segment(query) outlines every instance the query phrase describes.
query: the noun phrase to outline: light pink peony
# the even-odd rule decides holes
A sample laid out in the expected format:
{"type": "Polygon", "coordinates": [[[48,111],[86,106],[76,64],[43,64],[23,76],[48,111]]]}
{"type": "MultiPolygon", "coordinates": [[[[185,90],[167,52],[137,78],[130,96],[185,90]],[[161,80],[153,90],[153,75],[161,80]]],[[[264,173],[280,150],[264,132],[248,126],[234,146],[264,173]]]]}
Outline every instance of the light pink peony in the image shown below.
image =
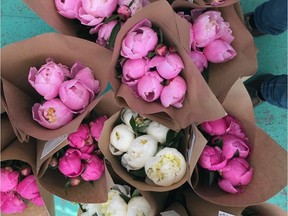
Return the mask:
{"type": "Polygon", "coordinates": [[[117,4],[117,0],[100,0],[94,1],[88,0],[81,0],[83,9],[86,13],[95,17],[103,17],[103,18],[111,16],[114,11],[116,10],[117,4]]]}
{"type": "Polygon", "coordinates": [[[229,134],[238,137],[245,140],[249,139],[247,138],[245,133],[241,122],[232,116],[230,115],[228,115],[224,118],[228,127],[227,130],[227,134],[229,134]]]}
{"type": "Polygon", "coordinates": [[[227,160],[226,158],[222,156],[220,148],[216,146],[216,147],[205,146],[205,147],[199,158],[198,162],[200,166],[204,168],[212,171],[216,171],[221,169],[224,168],[227,162],[227,160]]]}
{"type": "Polygon", "coordinates": [[[99,81],[95,79],[93,74],[90,68],[88,67],[86,67],[78,71],[74,78],[74,79],[79,80],[80,80],[82,84],[84,84],[86,88],[87,88],[96,95],[100,90],[100,85],[99,81]]]}
{"type": "Polygon", "coordinates": [[[70,72],[69,71],[65,65],[59,64],[54,63],[52,60],[46,60],[48,61],[46,64],[42,65],[40,69],[38,71],[36,67],[31,67],[29,72],[28,79],[29,82],[32,86],[40,95],[44,97],[45,100],[50,100],[58,96],[60,86],[65,80],[65,74],[70,72]]]}
{"type": "Polygon", "coordinates": [[[60,172],[66,176],[71,178],[79,176],[82,172],[84,168],[84,167],[81,161],[81,153],[79,150],[71,148],[70,148],[65,152],[64,156],[59,159],[59,163],[58,167],[60,172]]]}
{"type": "Polygon", "coordinates": [[[88,124],[82,124],[78,127],[77,131],[69,134],[67,140],[68,138],[69,144],[70,146],[76,148],[81,148],[85,145],[89,145],[93,144],[93,140],[90,134],[89,128],[88,124]]]}
{"type": "Polygon", "coordinates": [[[125,21],[129,18],[131,17],[132,12],[130,8],[128,6],[124,5],[119,5],[118,10],[117,8],[117,13],[120,19],[124,21],[125,21]]]}
{"type": "Polygon", "coordinates": [[[156,71],[154,72],[148,72],[143,76],[139,79],[138,83],[137,88],[138,93],[142,98],[143,99],[148,102],[151,102],[159,98],[161,94],[163,87],[163,86],[161,83],[163,80],[156,71]]]}
{"type": "Polygon", "coordinates": [[[191,51],[189,54],[190,57],[192,61],[196,66],[198,70],[202,73],[204,70],[204,68],[207,68],[208,64],[207,58],[205,56],[202,52],[198,51],[191,51]]]}
{"type": "Polygon", "coordinates": [[[221,22],[219,28],[220,28],[219,30],[218,39],[220,39],[228,43],[229,44],[234,40],[234,36],[232,35],[232,31],[230,27],[230,24],[227,22],[221,22]]]}
{"type": "Polygon", "coordinates": [[[73,114],[71,110],[65,106],[61,100],[57,98],[49,101],[44,102],[42,105],[38,103],[34,104],[33,108],[32,106],[32,111],[33,119],[39,123],[41,125],[49,129],[56,129],[70,122],[73,118],[73,114]]]}
{"type": "Polygon", "coordinates": [[[136,85],[141,77],[147,72],[148,72],[148,60],[146,59],[142,58],[140,59],[128,59],[124,62],[122,70],[123,77],[122,78],[122,82],[127,84],[130,86],[136,85]]]}
{"type": "Polygon", "coordinates": [[[40,193],[38,197],[37,195],[37,197],[32,199],[31,202],[36,205],[39,206],[44,206],[45,205],[44,201],[41,196],[40,193]]]}
{"type": "Polygon", "coordinates": [[[26,208],[27,207],[21,198],[15,192],[11,191],[12,192],[5,193],[1,192],[1,212],[5,214],[19,213],[23,212],[26,208]]]}
{"type": "Polygon", "coordinates": [[[223,135],[226,131],[228,127],[225,120],[222,118],[212,121],[203,122],[201,125],[201,128],[207,133],[211,135],[223,135]]]}
{"type": "Polygon", "coordinates": [[[220,170],[222,177],[222,178],[218,183],[219,187],[225,191],[233,194],[242,192],[245,186],[249,184],[252,179],[253,174],[253,170],[245,159],[239,158],[232,158],[232,159],[228,161],[225,167],[220,170]]]}
{"type": "Polygon", "coordinates": [[[222,138],[223,145],[222,146],[222,155],[226,157],[227,159],[231,159],[236,154],[238,154],[240,158],[247,158],[250,152],[250,148],[248,143],[247,143],[243,140],[232,135],[223,135],[222,138]]]}
{"type": "Polygon", "coordinates": [[[38,187],[36,183],[36,180],[34,175],[30,175],[26,177],[18,184],[17,188],[17,192],[24,198],[29,200],[32,199],[33,199],[41,195],[40,194],[38,187]]]}
{"type": "Polygon", "coordinates": [[[161,93],[160,98],[162,105],[165,107],[173,106],[177,108],[181,108],[183,106],[182,102],[183,103],[185,96],[187,88],[186,82],[185,81],[182,77],[178,76],[169,81],[169,84],[163,87],[163,89],[161,93]]]}
{"type": "Polygon", "coordinates": [[[94,28],[90,30],[90,34],[97,33],[98,33],[98,37],[96,41],[96,43],[104,47],[108,47],[109,40],[111,33],[113,29],[117,23],[117,20],[113,20],[107,23],[103,23],[103,22],[98,25],[94,28]]]}
{"type": "Polygon", "coordinates": [[[132,59],[137,59],[145,57],[149,52],[154,50],[155,49],[158,42],[158,38],[157,34],[151,27],[151,22],[147,20],[143,20],[135,25],[127,34],[123,40],[122,43],[121,55],[124,57],[132,59]]]}
{"type": "Polygon", "coordinates": [[[222,63],[230,60],[234,58],[237,54],[233,47],[224,41],[220,40],[215,40],[207,45],[206,47],[205,45],[203,52],[206,57],[208,60],[209,61],[213,63],[222,63]]]}
{"type": "Polygon", "coordinates": [[[176,53],[170,53],[165,56],[156,56],[151,59],[149,63],[149,67],[151,68],[156,67],[157,70],[160,75],[165,79],[170,79],[174,78],[181,72],[184,67],[184,64],[180,56],[176,53]]]}
{"type": "Polygon", "coordinates": [[[19,172],[11,170],[5,169],[6,168],[1,168],[1,172],[0,191],[3,192],[7,192],[12,190],[15,189],[18,183],[19,177],[19,172]]]}
{"type": "Polygon", "coordinates": [[[57,9],[58,13],[67,18],[71,19],[75,19],[78,11],[78,9],[77,5],[78,5],[80,0],[55,0],[55,5],[57,9]]]}
{"type": "Polygon", "coordinates": [[[129,8],[131,11],[131,16],[133,15],[139,10],[150,3],[149,1],[145,0],[118,0],[119,7],[123,6],[126,5],[124,6],[129,6],[129,8]]]}
{"type": "Polygon", "coordinates": [[[96,141],[99,141],[99,139],[103,129],[105,121],[107,120],[107,116],[101,116],[97,118],[93,121],[89,123],[90,128],[90,132],[93,137],[96,141]]]}
{"type": "Polygon", "coordinates": [[[105,18],[106,17],[95,16],[90,13],[90,11],[86,12],[83,6],[82,0],[80,0],[78,7],[78,12],[76,17],[81,23],[81,24],[89,26],[95,26],[101,23],[105,18]]]}
{"type": "Polygon", "coordinates": [[[82,179],[86,181],[94,181],[100,179],[103,174],[105,170],[104,161],[101,159],[96,155],[90,155],[92,156],[88,159],[86,165],[85,163],[85,168],[82,174],[81,175],[82,179]]]}
{"type": "Polygon", "coordinates": [[[66,81],[61,85],[59,92],[59,96],[62,102],[70,109],[75,113],[80,113],[84,111],[88,105],[94,98],[95,93],[89,89],[91,88],[87,88],[86,85],[79,80],[75,79],[70,79],[72,80],[66,81]]]}

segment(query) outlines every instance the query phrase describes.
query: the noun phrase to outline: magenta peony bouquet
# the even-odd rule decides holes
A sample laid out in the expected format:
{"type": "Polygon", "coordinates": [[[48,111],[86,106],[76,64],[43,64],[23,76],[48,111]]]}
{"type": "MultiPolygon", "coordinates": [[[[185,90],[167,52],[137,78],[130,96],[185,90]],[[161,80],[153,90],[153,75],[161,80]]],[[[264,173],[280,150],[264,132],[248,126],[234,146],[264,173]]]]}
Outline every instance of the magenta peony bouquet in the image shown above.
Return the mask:
{"type": "Polygon", "coordinates": [[[104,173],[105,169],[103,157],[98,147],[97,143],[101,134],[104,124],[107,118],[106,116],[101,116],[88,123],[83,123],[78,127],[77,131],[69,134],[67,139],[69,144],[54,154],[50,162],[50,167],[54,169],[58,168],[61,173],[70,180],[66,183],[66,187],[71,186],[76,186],[80,184],[82,180],[85,181],[92,182],[97,180],[101,178],[104,173]]]}
{"type": "Polygon", "coordinates": [[[251,152],[251,146],[247,137],[242,128],[241,122],[230,115],[227,115],[226,117],[213,121],[203,123],[199,126],[208,140],[208,144],[205,147],[197,163],[203,168],[208,171],[210,185],[216,177],[218,177],[218,186],[226,192],[234,194],[241,193],[250,182],[253,175],[253,170],[247,160],[251,152]]]}
{"type": "Polygon", "coordinates": [[[181,75],[184,65],[182,59],[173,46],[173,44],[169,44],[164,41],[161,29],[155,26],[149,21],[149,20],[144,19],[133,27],[127,34],[123,40],[119,60],[119,65],[115,66],[123,83],[127,84],[135,94],[135,96],[140,98],[147,102],[160,101],[165,108],[172,106],[177,108],[181,108],[186,94],[187,86],[186,82],[181,75]]]}
{"type": "Polygon", "coordinates": [[[1,212],[5,214],[20,213],[26,209],[29,202],[39,206],[44,206],[44,202],[40,194],[36,181],[34,174],[32,172],[31,168],[28,164],[21,161],[15,160],[10,160],[6,161],[1,161],[1,182],[0,186],[1,194],[1,212]]]}
{"type": "Polygon", "coordinates": [[[190,23],[190,40],[191,50],[189,54],[191,59],[201,73],[208,67],[208,62],[215,63],[222,63],[230,60],[234,58],[237,54],[231,44],[234,39],[230,25],[228,22],[225,22],[219,11],[208,10],[198,9],[191,9],[190,14],[186,14],[182,11],[178,12],[178,15],[185,19],[190,23]]]}
{"type": "Polygon", "coordinates": [[[29,82],[32,86],[44,99],[44,103],[36,103],[32,108],[33,119],[45,128],[52,129],[56,129],[68,123],[79,113],[83,112],[89,104],[95,97],[100,90],[100,82],[94,78],[93,73],[90,68],[83,65],[77,62],[70,69],[66,66],[60,63],[56,63],[51,59],[48,58],[45,64],[38,69],[35,67],[31,67],[29,72],[28,79],[29,82]]]}
{"type": "Polygon", "coordinates": [[[98,44],[104,47],[108,48],[113,49],[115,39],[117,34],[120,29],[122,24],[139,10],[143,7],[150,3],[148,0],[116,0],[100,1],[78,0],[55,0],[55,5],[59,14],[69,19],[75,19],[79,21],[82,25],[86,27],[81,29],[88,30],[90,34],[96,42],[98,44]]]}

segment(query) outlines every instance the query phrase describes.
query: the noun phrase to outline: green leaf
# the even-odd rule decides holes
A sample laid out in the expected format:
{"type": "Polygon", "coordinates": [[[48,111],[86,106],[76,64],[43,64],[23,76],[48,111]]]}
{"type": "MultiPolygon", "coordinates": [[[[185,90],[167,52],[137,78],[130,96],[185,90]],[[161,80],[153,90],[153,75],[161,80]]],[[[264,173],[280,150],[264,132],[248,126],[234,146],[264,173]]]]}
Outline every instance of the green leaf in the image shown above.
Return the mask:
{"type": "Polygon", "coordinates": [[[161,44],[163,43],[163,34],[160,28],[158,30],[160,45],[161,44]]]}
{"type": "Polygon", "coordinates": [[[221,137],[219,137],[213,144],[213,146],[217,146],[221,148],[222,148],[223,145],[223,141],[221,137]]]}
{"type": "Polygon", "coordinates": [[[106,24],[113,20],[117,19],[119,16],[118,14],[113,14],[115,15],[112,15],[106,19],[103,23],[106,24]]]}
{"type": "Polygon", "coordinates": [[[209,172],[209,185],[210,187],[213,183],[215,178],[215,172],[209,172]]]}
{"type": "Polygon", "coordinates": [[[79,206],[81,210],[83,213],[88,211],[84,209],[83,208],[82,206],[79,202],[79,206]]]}
{"type": "Polygon", "coordinates": [[[133,131],[137,134],[137,127],[136,122],[133,116],[132,116],[129,122],[131,126],[133,131]]]}
{"type": "Polygon", "coordinates": [[[177,132],[174,131],[169,129],[166,136],[166,142],[165,146],[170,147],[175,137],[175,133],[177,132]]]}
{"type": "Polygon", "coordinates": [[[208,68],[206,69],[202,72],[202,75],[204,79],[206,82],[207,84],[209,80],[209,72],[208,68]]]}
{"type": "Polygon", "coordinates": [[[127,203],[128,203],[130,199],[131,198],[126,195],[122,193],[120,193],[120,197],[127,203]]]}
{"type": "Polygon", "coordinates": [[[151,58],[155,56],[157,54],[153,51],[150,51],[148,54],[148,58],[151,58]]]}
{"type": "Polygon", "coordinates": [[[115,48],[114,47],[115,42],[117,35],[120,30],[121,26],[121,22],[119,20],[117,23],[112,30],[112,31],[109,38],[109,42],[108,44],[111,49],[115,48]]]}
{"type": "Polygon", "coordinates": [[[147,129],[148,125],[144,125],[146,126],[139,126],[137,129],[138,132],[143,134],[143,132],[144,134],[147,129]]]}
{"type": "Polygon", "coordinates": [[[66,182],[64,187],[65,191],[65,195],[67,195],[68,191],[67,190],[70,186],[71,188],[70,181],[69,181],[67,182],[66,182]]]}
{"type": "Polygon", "coordinates": [[[137,189],[135,189],[131,196],[131,198],[136,197],[141,195],[140,191],[137,189]]]}
{"type": "Polygon", "coordinates": [[[143,178],[144,177],[145,179],[146,176],[145,169],[143,168],[136,170],[131,170],[128,172],[137,177],[139,177],[143,178]]]}
{"type": "Polygon", "coordinates": [[[99,216],[97,215],[99,214],[95,213],[91,216],[99,216]]]}
{"type": "Polygon", "coordinates": [[[238,149],[237,149],[233,156],[234,157],[239,157],[240,154],[238,149]]]}

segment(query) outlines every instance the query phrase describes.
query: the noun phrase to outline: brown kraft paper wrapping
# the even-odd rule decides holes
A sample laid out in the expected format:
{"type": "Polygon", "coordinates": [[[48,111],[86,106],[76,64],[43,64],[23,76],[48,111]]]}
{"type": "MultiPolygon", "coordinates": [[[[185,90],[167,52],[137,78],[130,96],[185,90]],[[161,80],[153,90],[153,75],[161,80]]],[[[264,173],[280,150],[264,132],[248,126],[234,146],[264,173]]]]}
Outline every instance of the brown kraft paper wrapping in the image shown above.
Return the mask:
{"type": "MultiPolygon", "coordinates": [[[[1,152],[1,161],[10,160],[19,160],[28,163],[32,168],[33,174],[35,175],[38,187],[45,204],[45,206],[37,206],[30,203],[24,212],[16,214],[14,215],[18,215],[29,216],[33,214],[37,213],[37,215],[45,216],[47,215],[54,216],[55,212],[53,194],[49,193],[43,189],[37,180],[36,169],[36,143],[34,139],[31,139],[29,142],[25,143],[27,142],[20,143],[16,138],[11,144],[2,151],[1,152]]],[[[7,214],[2,214],[5,215],[7,214]]]]}
{"type": "Polygon", "coordinates": [[[21,142],[28,139],[28,135],[43,140],[50,140],[77,129],[86,114],[90,112],[99,101],[104,90],[108,83],[105,76],[105,72],[110,62],[112,52],[99,46],[94,43],[78,38],[52,33],[48,33],[26,40],[9,45],[1,49],[2,58],[1,65],[2,96],[1,100],[8,114],[9,118],[18,138],[21,142]],[[101,92],[97,94],[95,98],[88,106],[85,111],[80,114],[70,122],[58,129],[52,130],[43,127],[32,119],[32,113],[31,109],[35,102],[40,102],[40,98],[38,94],[33,88],[28,81],[28,75],[30,67],[39,67],[46,62],[47,57],[54,59],[56,63],[61,63],[70,67],[76,62],[80,62],[84,65],[91,68],[94,73],[94,77],[100,81],[101,92]]]}
{"type": "MultiPolygon", "coordinates": [[[[205,187],[198,183],[196,187],[193,187],[194,191],[201,197],[209,202],[225,206],[232,206],[237,207],[255,205],[263,202],[267,200],[284,188],[287,184],[287,152],[266,133],[255,125],[254,114],[253,107],[249,95],[242,82],[239,79],[230,90],[223,104],[223,106],[226,112],[234,116],[242,122],[245,131],[252,147],[252,151],[248,160],[254,172],[252,179],[250,183],[241,194],[235,195],[224,192],[218,187],[217,183],[209,187],[205,187]]],[[[200,178],[198,182],[202,182],[200,178]]]]}
{"type": "Polygon", "coordinates": [[[230,23],[230,27],[233,33],[234,39],[231,46],[236,50],[237,54],[235,58],[227,62],[215,64],[213,63],[209,63],[208,72],[209,73],[208,84],[212,91],[221,103],[225,99],[226,95],[231,87],[237,79],[246,76],[250,76],[256,73],[258,68],[257,55],[258,50],[255,46],[254,40],[252,36],[246,28],[244,24],[243,16],[241,6],[238,0],[229,0],[222,4],[216,7],[209,5],[205,4],[205,2],[201,0],[195,0],[195,4],[185,0],[177,0],[173,2],[172,6],[176,11],[182,9],[204,8],[217,10],[220,11],[225,21],[230,23]]]}
{"type": "Polygon", "coordinates": [[[172,203],[166,210],[165,208],[165,211],[160,213],[161,216],[188,216],[188,214],[185,208],[182,204],[178,202],[176,202],[172,203]]]}
{"type": "Polygon", "coordinates": [[[126,182],[136,188],[142,191],[148,191],[163,192],[172,190],[177,188],[184,184],[187,180],[190,184],[190,179],[194,168],[202,151],[206,144],[206,141],[202,135],[197,129],[195,125],[191,125],[192,129],[185,129],[185,137],[183,140],[183,144],[179,150],[184,156],[186,160],[187,169],[185,174],[183,178],[178,182],[172,185],[168,186],[159,186],[152,183],[152,181],[145,182],[134,179],[133,175],[131,174],[122,166],[120,161],[111,153],[109,148],[110,138],[110,134],[115,126],[115,122],[118,120],[120,112],[116,113],[110,118],[105,122],[104,126],[99,142],[99,147],[102,153],[104,154],[105,158],[111,166],[115,173],[126,182]],[[193,132],[195,136],[194,144],[192,144],[192,137],[193,132]],[[191,155],[188,154],[188,149],[191,150],[191,155]]]}
{"type": "Polygon", "coordinates": [[[249,206],[248,209],[258,214],[254,214],[257,216],[287,216],[287,211],[285,211],[277,206],[266,202],[255,206],[249,206]]]}
{"type": "Polygon", "coordinates": [[[11,125],[10,121],[8,117],[4,112],[2,115],[1,113],[1,144],[0,142],[1,148],[1,152],[7,146],[14,140],[16,139],[16,136],[11,125]]]}
{"type": "MultiPolygon", "coordinates": [[[[108,191],[113,185],[110,175],[105,168],[105,172],[102,177],[98,180],[93,182],[93,185],[88,182],[83,182],[79,185],[75,187],[69,187],[67,190],[67,195],[65,192],[65,183],[69,180],[57,169],[54,170],[49,168],[49,164],[54,153],[68,145],[67,137],[64,133],[64,135],[54,140],[50,140],[49,142],[37,140],[37,170],[38,180],[42,187],[48,191],[62,198],[73,202],[90,203],[101,203],[107,201],[107,195],[108,191]],[[52,143],[52,147],[48,147],[51,145],[52,143]]],[[[100,101],[93,110],[94,110],[97,116],[106,115],[108,118],[120,109],[116,103],[112,92],[109,92],[103,96],[100,101]]]]}
{"type": "Polygon", "coordinates": [[[198,70],[191,60],[188,54],[189,46],[189,23],[185,20],[180,18],[172,9],[166,0],[160,0],[150,4],[139,11],[129,19],[127,21],[120,30],[117,36],[113,53],[112,62],[107,76],[112,85],[113,90],[115,91],[116,99],[122,106],[131,108],[134,111],[152,120],[154,120],[172,129],[177,130],[181,128],[185,128],[193,122],[201,122],[218,118],[223,117],[225,113],[219,102],[208,86],[198,70]],[[187,90],[184,102],[183,103],[183,107],[179,109],[171,106],[168,108],[164,108],[159,101],[150,103],[136,97],[127,85],[121,82],[121,80],[116,78],[116,71],[115,67],[119,56],[120,55],[121,43],[128,31],[137,23],[146,18],[159,27],[162,31],[165,39],[175,46],[184,63],[184,71],[180,73],[187,83],[187,90]]]}

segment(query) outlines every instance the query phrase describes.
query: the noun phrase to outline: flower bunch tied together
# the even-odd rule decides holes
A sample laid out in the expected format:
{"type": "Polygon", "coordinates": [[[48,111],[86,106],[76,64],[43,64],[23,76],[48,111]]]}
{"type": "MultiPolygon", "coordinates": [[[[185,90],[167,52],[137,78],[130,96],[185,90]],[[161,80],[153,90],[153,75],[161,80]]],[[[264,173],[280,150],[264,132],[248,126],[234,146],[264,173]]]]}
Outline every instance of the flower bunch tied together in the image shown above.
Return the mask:
{"type": "Polygon", "coordinates": [[[32,115],[34,120],[44,127],[50,129],[56,129],[61,127],[70,122],[77,114],[82,113],[99,92],[100,90],[100,84],[98,80],[94,78],[93,71],[89,68],[77,62],[69,69],[67,66],[60,63],[56,63],[51,59],[47,59],[45,64],[38,69],[35,67],[31,67],[28,76],[28,80],[31,85],[44,100],[44,103],[35,103],[32,109],[32,115]]]}
{"type": "Polygon", "coordinates": [[[92,204],[85,204],[79,203],[80,207],[83,213],[82,212],[81,216],[91,216],[95,215],[102,216],[132,216],[136,215],[149,216],[151,215],[151,208],[149,204],[146,199],[142,196],[136,188],[131,195],[131,188],[126,185],[115,185],[108,193],[108,199],[106,203],[92,204]]]}
{"type": "Polygon", "coordinates": [[[181,73],[184,68],[184,64],[181,57],[177,52],[175,47],[167,42],[164,42],[163,33],[159,27],[153,25],[149,20],[145,19],[136,24],[126,35],[123,40],[122,43],[120,55],[116,68],[117,72],[117,77],[121,79],[122,83],[127,84],[136,97],[148,102],[160,101],[162,105],[166,108],[170,106],[181,108],[186,94],[187,86],[186,82],[181,75],[181,73]]]}
{"type": "Polygon", "coordinates": [[[83,123],[78,127],[77,131],[69,134],[67,139],[69,144],[54,154],[50,162],[50,168],[54,169],[58,169],[69,181],[65,184],[65,189],[70,186],[74,187],[80,184],[82,180],[86,182],[91,182],[95,181],[101,178],[105,170],[103,156],[98,147],[98,143],[104,124],[107,119],[107,116],[101,116],[88,123],[83,123]]]}
{"type": "Polygon", "coordinates": [[[226,62],[234,58],[238,54],[231,45],[231,44],[234,39],[231,28],[229,23],[224,21],[220,11],[197,9],[192,9],[188,14],[182,11],[178,12],[178,15],[187,20],[190,24],[190,42],[191,50],[189,54],[191,59],[201,73],[208,67],[208,62],[215,63],[221,63],[226,62]]]}
{"type": "Polygon", "coordinates": [[[18,213],[24,212],[27,207],[27,204],[30,202],[38,206],[44,206],[44,202],[40,194],[36,181],[34,174],[32,172],[30,165],[21,161],[11,160],[6,161],[1,161],[1,182],[0,186],[1,194],[1,212],[5,214],[9,214],[18,213]]]}
{"type": "Polygon", "coordinates": [[[110,134],[110,145],[109,143],[110,152],[121,160],[122,166],[126,168],[129,173],[133,175],[137,179],[141,180],[150,179],[155,185],[162,186],[169,186],[178,182],[184,177],[187,167],[186,161],[183,155],[176,149],[180,147],[183,140],[184,132],[183,130],[176,132],[156,122],[143,117],[129,109],[124,109],[121,114],[121,121],[113,129],[110,134]]]}
{"type": "Polygon", "coordinates": [[[124,22],[133,15],[139,10],[148,4],[149,4],[149,0],[113,0],[101,1],[79,0],[55,0],[55,5],[59,14],[69,19],[76,19],[86,28],[82,28],[83,33],[78,33],[80,34],[86,35],[87,28],[90,35],[96,43],[104,47],[108,48],[113,49],[114,44],[116,36],[124,22]]]}
{"type": "Polygon", "coordinates": [[[252,179],[253,173],[253,169],[250,165],[247,159],[251,153],[251,146],[240,122],[231,115],[228,115],[215,121],[205,122],[199,126],[208,140],[208,143],[205,147],[199,159],[198,164],[204,169],[209,171],[209,182],[211,185],[213,181],[218,175],[218,186],[223,190],[229,193],[238,194],[242,192],[252,179]]]}

